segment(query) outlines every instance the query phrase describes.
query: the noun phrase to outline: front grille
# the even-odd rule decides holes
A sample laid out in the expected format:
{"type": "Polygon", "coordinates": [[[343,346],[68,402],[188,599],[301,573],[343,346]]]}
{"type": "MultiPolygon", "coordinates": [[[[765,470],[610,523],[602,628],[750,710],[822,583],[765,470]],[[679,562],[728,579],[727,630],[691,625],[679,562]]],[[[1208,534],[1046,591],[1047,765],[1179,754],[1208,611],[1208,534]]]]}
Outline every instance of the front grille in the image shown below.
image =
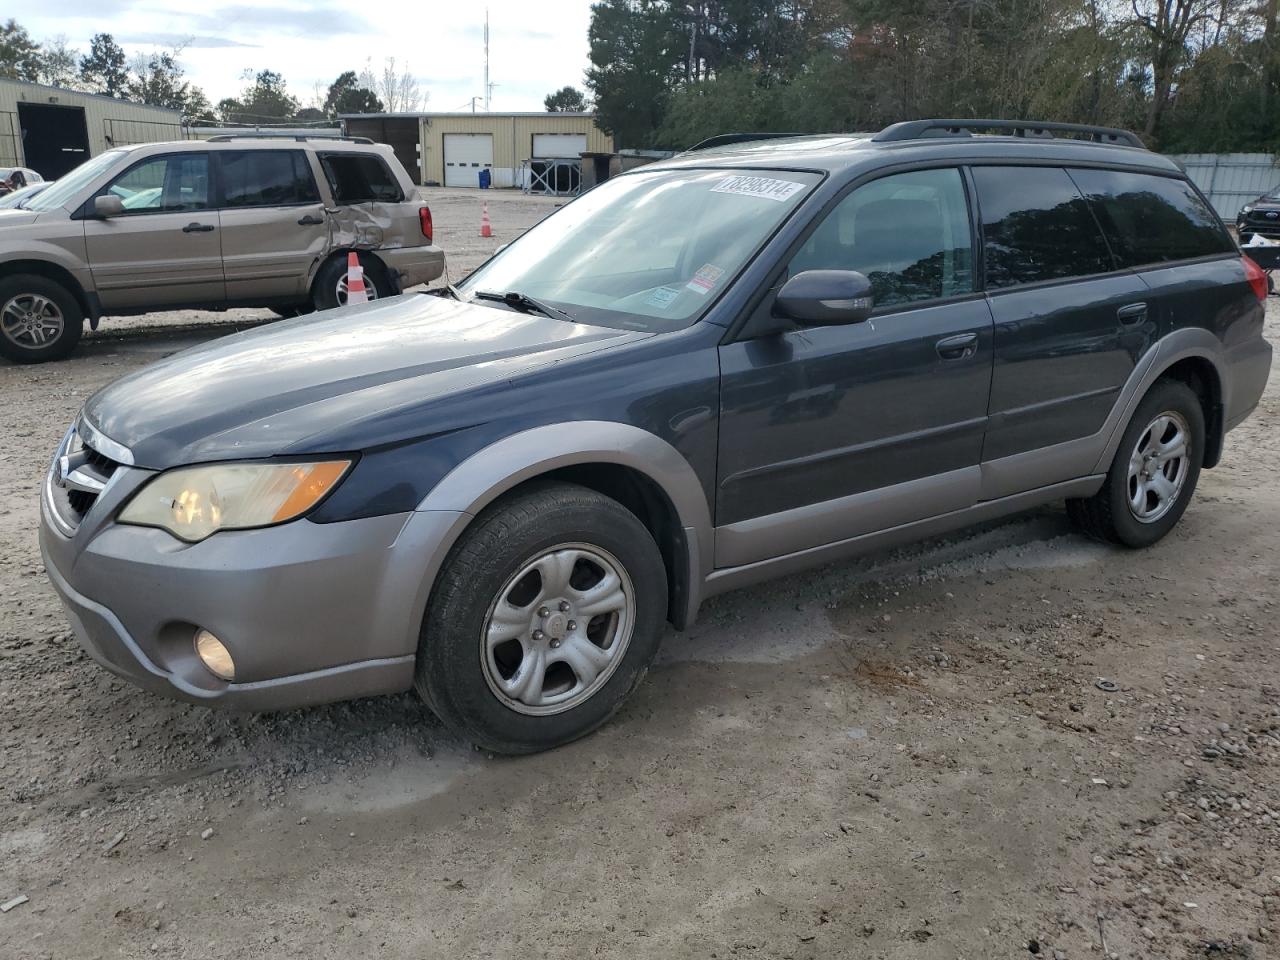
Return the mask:
{"type": "Polygon", "coordinates": [[[1247,222],[1263,226],[1271,226],[1280,229],[1280,211],[1273,211],[1254,210],[1249,213],[1247,217],[1247,222]]]}
{"type": "Polygon", "coordinates": [[[85,441],[74,426],[68,433],[60,447],[51,467],[46,487],[51,507],[65,532],[74,532],[89,512],[107,484],[121,464],[85,441]]]}

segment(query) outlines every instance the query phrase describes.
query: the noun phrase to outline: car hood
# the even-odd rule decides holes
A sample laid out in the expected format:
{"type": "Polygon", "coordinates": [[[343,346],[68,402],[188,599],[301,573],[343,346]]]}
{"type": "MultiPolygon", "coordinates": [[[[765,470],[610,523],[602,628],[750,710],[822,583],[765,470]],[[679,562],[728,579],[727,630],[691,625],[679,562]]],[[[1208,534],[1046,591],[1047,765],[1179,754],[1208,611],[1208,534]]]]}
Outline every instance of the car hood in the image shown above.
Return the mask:
{"type": "Polygon", "coordinates": [[[84,415],[105,436],[129,448],[136,465],[158,470],[185,463],[320,451],[347,452],[359,447],[326,447],[326,438],[359,436],[361,421],[394,420],[405,435],[388,438],[384,429],[372,430],[380,444],[431,434],[430,416],[412,413],[450,395],[507,380],[534,369],[649,335],[580,324],[415,293],[278,323],[182,352],[124,378],[98,392],[85,404],[84,415]]]}
{"type": "Polygon", "coordinates": [[[35,222],[39,216],[39,212],[16,208],[0,208],[0,227],[24,225],[35,222]]]}

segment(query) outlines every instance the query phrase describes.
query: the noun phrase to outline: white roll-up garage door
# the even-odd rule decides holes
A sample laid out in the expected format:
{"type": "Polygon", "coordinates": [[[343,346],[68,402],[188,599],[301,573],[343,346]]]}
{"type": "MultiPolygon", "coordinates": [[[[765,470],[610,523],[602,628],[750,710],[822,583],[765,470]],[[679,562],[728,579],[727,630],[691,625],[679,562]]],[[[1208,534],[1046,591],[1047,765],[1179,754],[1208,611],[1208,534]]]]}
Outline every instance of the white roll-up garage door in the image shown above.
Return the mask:
{"type": "Polygon", "coordinates": [[[576,159],[587,149],[587,139],[586,134],[534,134],[533,141],[533,157],[539,159],[567,158],[576,159]]]}
{"type": "Polygon", "coordinates": [[[468,187],[479,187],[479,170],[493,167],[493,136],[489,134],[453,134],[446,133],[443,137],[444,180],[445,186],[468,187]]]}

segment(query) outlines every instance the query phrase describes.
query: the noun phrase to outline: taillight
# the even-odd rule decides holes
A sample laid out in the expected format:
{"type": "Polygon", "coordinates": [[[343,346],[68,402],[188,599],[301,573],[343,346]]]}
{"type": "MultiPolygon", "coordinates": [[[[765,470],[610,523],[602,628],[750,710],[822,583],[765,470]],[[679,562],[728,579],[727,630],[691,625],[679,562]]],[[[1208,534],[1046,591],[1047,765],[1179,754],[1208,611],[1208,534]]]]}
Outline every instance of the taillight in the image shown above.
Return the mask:
{"type": "Polygon", "coordinates": [[[1259,301],[1265,303],[1269,290],[1269,284],[1267,275],[1257,263],[1247,255],[1243,255],[1242,259],[1247,279],[1259,301]]]}
{"type": "Polygon", "coordinates": [[[433,226],[432,215],[429,207],[424,206],[419,209],[420,224],[422,235],[427,239],[428,243],[433,242],[433,226]]]}

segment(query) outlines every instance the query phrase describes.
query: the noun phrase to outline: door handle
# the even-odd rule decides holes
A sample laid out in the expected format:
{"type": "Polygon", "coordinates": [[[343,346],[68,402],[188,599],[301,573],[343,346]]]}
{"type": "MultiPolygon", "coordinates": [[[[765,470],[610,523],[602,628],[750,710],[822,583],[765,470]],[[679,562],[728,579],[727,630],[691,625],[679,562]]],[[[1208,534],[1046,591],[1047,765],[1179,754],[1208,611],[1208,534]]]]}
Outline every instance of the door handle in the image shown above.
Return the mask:
{"type": "Polygon", "coordinates": [[[1120,323],[1126,325],[1131,325],[1143,322],[1146,320],[1148,313],[1148,305],[1144,302],[1129,304],[1118,309],[1117,314],[1120,323]]]}
{"type": "Polygon", "coordinates": [[[978,341],[978,333],[971,332],[945,338],[937,342],[936,349],[942,359],[951,361],[969,358],[976,354],[978,341]]]}
{"type": "Polygon", "coordinates": [[[300,225],[320,225],[325,223],[324,219],[320,217],[309,214],[296,221],[300,225]]]}
{"type": "Polygon", "coordinates": [[[203,232],[212,232],[215,228],[212,224],[204,224],[192,222],[182,228],[182,232],[186,233],[203,232]]]}

